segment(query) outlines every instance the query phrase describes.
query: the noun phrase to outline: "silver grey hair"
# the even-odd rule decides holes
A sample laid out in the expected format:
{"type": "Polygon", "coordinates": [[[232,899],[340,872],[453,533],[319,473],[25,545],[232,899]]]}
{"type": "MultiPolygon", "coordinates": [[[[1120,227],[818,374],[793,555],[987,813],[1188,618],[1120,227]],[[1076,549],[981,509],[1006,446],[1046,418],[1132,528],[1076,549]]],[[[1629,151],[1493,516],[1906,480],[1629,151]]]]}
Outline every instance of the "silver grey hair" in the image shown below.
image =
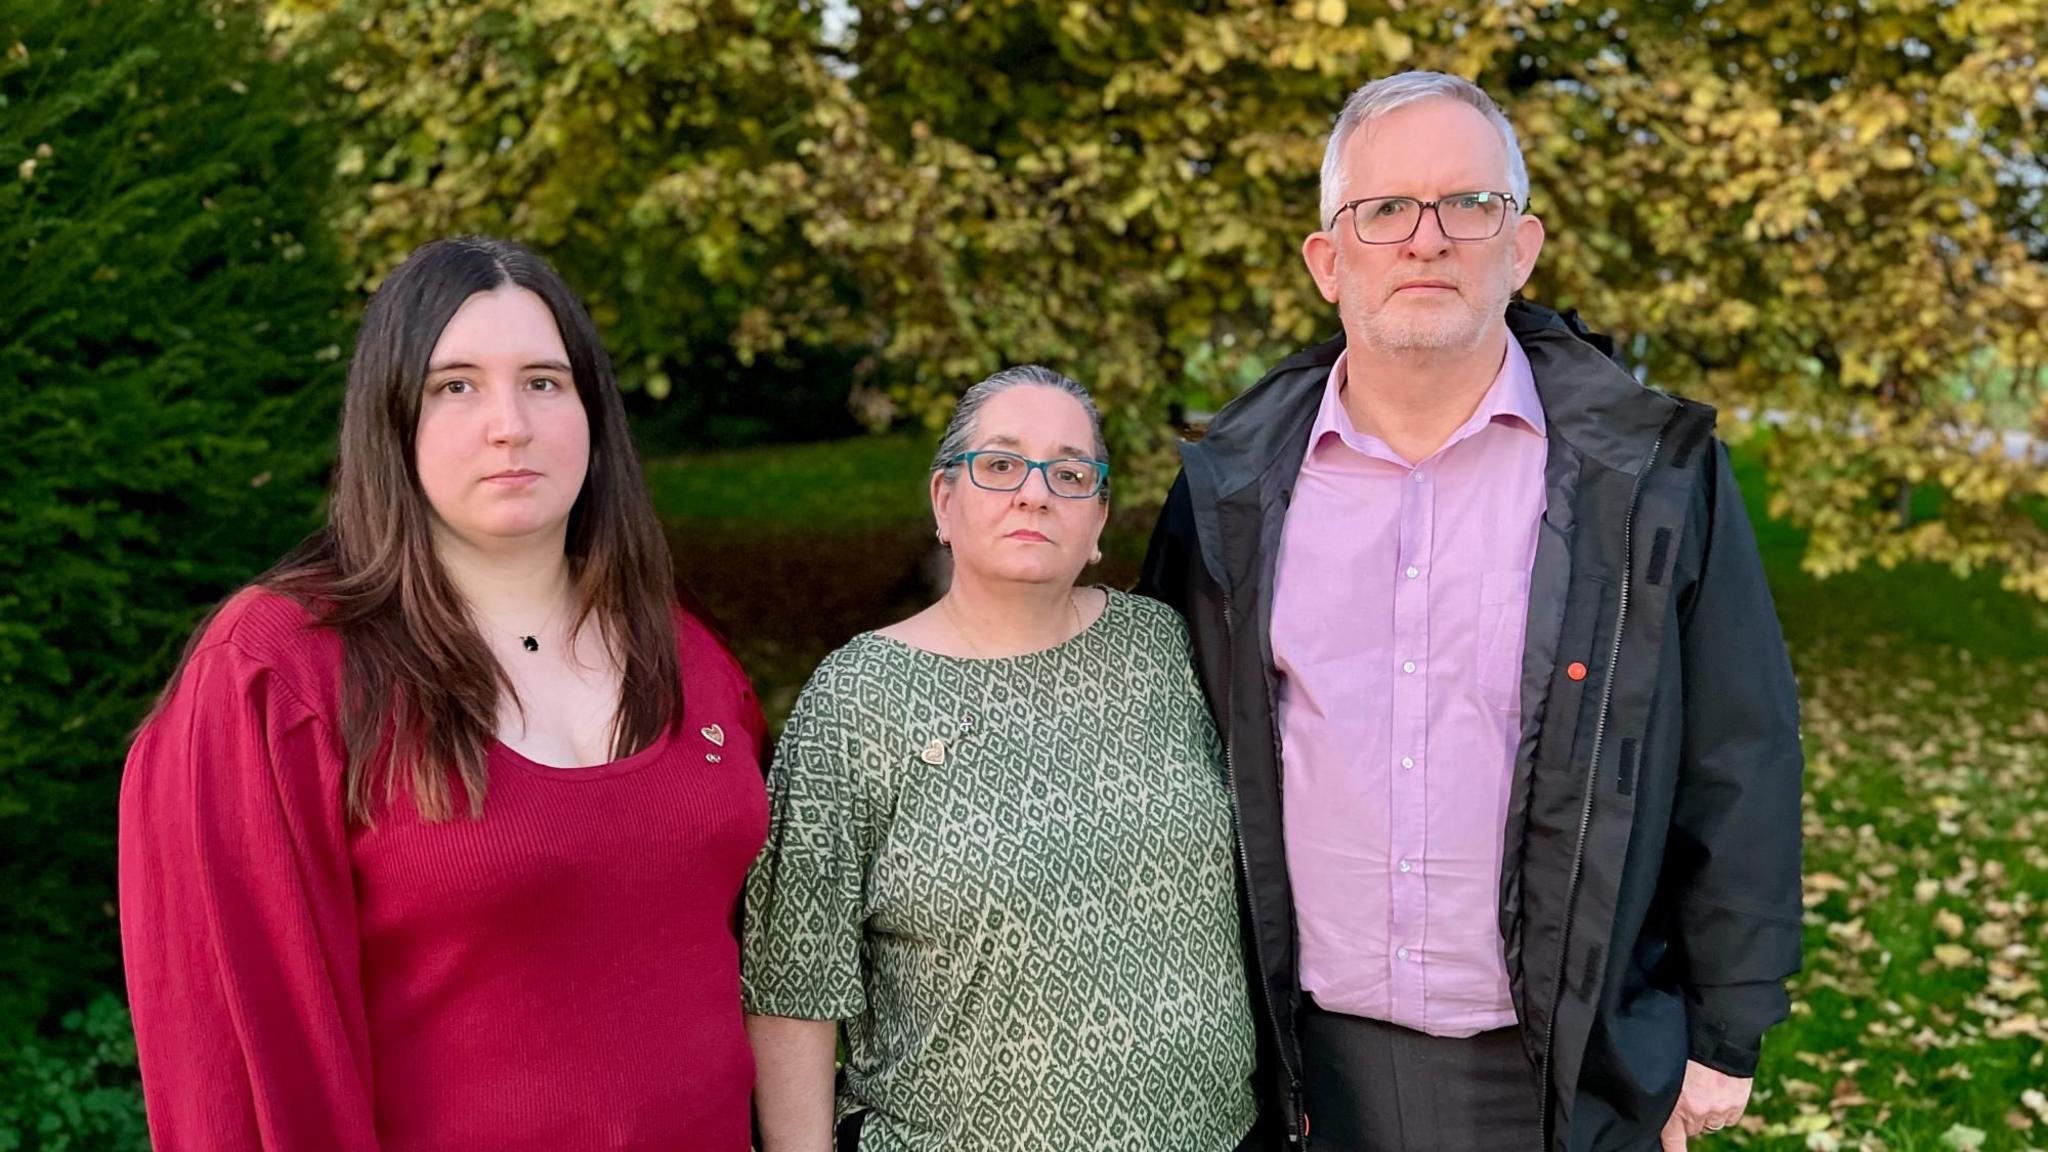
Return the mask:
{"type": "MultiPolygon", "coordinates": [[[[1357,130],[1403,107],[1428,99],[1448,97],[1480,111],[1501,135],[1508,157],[1507,179],[1518,210],[1528,211],[1529,177],[1516,132],[1500,107],[1484,90],[1462,77],[1430,71],[1410,71],[1372,81],[1355,90],[1348,98],[1328,138],[1321,171],[1319,228],[1327,228],[1345,201],[1342,155],[1357,130]]],[[[1487,189],[1438,189],[1442,191],[1483,191],[1487,189]]]]}
{"type": "MultiPolygon", "coordinates": [[[[1106,461],[1108,457],[1101,414],[1091,395],[1077,382],[1051,369],[1034,363],[1002,369],[967,389],[957,403],[934,458],[931,470],[943,472],[950,483],[958,480],[960,465],[947,462],[968,451],[976,438],[980,407],[996,395],[1018,386],[1039,386],[1052,388],[1071,396],[1080,404],[1090,423],[1094,457],[1106,461]]],[[[1105,479],[1101,497],[1107,499],[1109,482],[1105,479]]]]}

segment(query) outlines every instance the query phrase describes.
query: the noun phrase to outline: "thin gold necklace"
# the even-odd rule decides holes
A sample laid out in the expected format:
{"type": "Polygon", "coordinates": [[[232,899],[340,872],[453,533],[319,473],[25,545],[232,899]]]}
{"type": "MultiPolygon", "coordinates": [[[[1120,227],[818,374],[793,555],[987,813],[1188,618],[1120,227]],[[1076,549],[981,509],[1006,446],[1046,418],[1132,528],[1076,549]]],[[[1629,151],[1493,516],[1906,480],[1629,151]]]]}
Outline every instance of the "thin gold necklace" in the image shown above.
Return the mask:
{"type": "MultiPolygon", "coordinates": [[[[989,659],[970,636],[956,610],[952,606],[950,594],[940,600],[941,608],[958,635],[975,659],[989,659]]],[[[1068,598],[1073,627],[1073,632],[1067,637],[1056,643],[1064,643],[1078,636],[1082,630],[1081,620],[1074,591],[1070,589],[1068,598]]]]}

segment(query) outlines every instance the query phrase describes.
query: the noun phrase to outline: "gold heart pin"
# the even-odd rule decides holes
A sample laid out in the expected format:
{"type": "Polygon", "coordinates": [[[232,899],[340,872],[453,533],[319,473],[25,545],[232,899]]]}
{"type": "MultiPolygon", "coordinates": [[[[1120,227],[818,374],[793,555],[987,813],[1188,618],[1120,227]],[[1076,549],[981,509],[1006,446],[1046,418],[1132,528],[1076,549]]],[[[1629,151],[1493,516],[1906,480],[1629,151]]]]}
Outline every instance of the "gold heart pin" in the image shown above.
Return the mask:
{"type": "Polygon", "coordinates": [[[721,726],[713,724],[700,729],[700,734],[714,745],[722,748],[725,738],[721,726]]]}
{"type": "Polygon", "coordinates": [[[920,752],[920,758],[928,764],[936,766],[944,762],[946,751],[944,740],[934,737],[920,752]]]}

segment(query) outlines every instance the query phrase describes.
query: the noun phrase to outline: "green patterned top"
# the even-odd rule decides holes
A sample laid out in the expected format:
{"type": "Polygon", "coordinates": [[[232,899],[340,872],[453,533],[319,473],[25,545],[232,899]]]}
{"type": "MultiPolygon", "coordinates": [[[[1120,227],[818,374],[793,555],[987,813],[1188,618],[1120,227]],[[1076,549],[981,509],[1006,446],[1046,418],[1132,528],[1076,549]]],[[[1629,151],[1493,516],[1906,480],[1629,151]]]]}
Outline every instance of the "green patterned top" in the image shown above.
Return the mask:
{"type": "Polygon", "coordinates": [[[770,771],[771,835],[746,885],[743,999],[749,1013],[842,1021],[846,1048],[839,1114],[867,1109],[860,1152],[1016,1152],[1027,1149],[1229,1152],[1253,1123],[1253,1029],[1239,927],[1231,823],[1221,747],[1193,674],[1187,635],[1175,612],[1148,599],[1110,591],[1104,613],[1077,637],[1046,651],[990,661],[940,656],[870,632],[855,638],[821,664],[795,705],[770,771]]]}

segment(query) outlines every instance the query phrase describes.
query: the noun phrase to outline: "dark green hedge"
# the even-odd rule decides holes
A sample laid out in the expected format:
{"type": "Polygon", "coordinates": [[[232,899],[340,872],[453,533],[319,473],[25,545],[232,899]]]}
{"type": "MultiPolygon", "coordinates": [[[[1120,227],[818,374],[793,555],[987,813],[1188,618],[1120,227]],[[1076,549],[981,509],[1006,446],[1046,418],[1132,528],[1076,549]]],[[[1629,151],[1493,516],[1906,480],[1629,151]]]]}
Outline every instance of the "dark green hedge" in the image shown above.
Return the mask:
{"type": "Polygon", "coordinates": [[[199,615],[309,530],[317,510],[334,426],[349,302],[348,276],[322,223],[333,152],[314,115],[315,85],[271,59],[251,6],[229,0],[0,0],[0,942],[0,1054],[39,1027],[45,1039],[63,1039],[59,1018],[119,984],[113,876],[116,786],[127,741],[199,615]]]}

